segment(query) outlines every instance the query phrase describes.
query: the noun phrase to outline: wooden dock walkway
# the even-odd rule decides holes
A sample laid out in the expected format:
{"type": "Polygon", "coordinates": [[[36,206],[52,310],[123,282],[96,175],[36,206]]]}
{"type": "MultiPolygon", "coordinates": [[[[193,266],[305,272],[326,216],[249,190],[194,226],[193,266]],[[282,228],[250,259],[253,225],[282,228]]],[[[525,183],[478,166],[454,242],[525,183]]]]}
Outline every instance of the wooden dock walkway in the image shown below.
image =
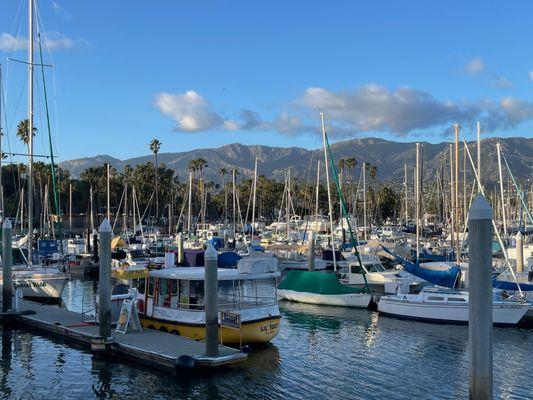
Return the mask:
{"type": "MultiPolygon", "coordinates": [[[[123,334],[113,331],[113,341],[109,342],[109,348],[111,355],[119,356],[139,363],[174,373],[181,367],[213,367],[225,365],[245,360],[247,355],[236,349],[224,346],[219,346],[219,357],[205,357],[205,342],[145,328],[142,332],[130,332],[123,334]]],[[[51,305],[46,305],[21,299],[18,314],[14,316],[15,320],[22,325],[63,339],[80,343],[89,347],[100,339],[98,326],[93,323],[82,322],[82,314],[51,305]]]]}

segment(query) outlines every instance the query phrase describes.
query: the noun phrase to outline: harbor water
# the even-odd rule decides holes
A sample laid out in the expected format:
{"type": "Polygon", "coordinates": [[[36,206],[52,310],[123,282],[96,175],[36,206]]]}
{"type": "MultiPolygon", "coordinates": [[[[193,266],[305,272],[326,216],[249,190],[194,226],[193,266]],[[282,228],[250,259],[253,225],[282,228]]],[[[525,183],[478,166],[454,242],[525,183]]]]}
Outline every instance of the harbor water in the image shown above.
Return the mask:
{"type": "MultiPolygon", "coordinates": [[[[280,333],[271,344],[254,350],[245,363],[213,371],[184,373],[174,377],[134,364],[101,360],[85,349],[23,330],[1,330],[0,399],[51,399],[55,398],[86,399],[111,399],[115,398],[142,399],[302,399],[449,399],[468,398],[468,330],[466,326],[441,325],[399,320],[381,316],[372,311],[287,303],[281,303],[283,318],[280,333]]],[[[495,398],[512,399],[533,399],[533,369],[529,366],[533,355],[533,329],[517,328],[494,328],[494,378],[495,398]]],[[[75,311],[91,310],[98,285],[92,281],[71,280],[64,292],[65,306],[75,311]]]]}

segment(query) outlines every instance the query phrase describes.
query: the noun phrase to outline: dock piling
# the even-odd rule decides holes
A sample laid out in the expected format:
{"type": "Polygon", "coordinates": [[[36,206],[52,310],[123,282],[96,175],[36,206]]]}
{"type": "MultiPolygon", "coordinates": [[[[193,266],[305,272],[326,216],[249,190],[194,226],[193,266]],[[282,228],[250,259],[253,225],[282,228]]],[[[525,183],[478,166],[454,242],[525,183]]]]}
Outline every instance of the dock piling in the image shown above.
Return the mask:
{"type": "Polygon", "coordinates": [[[473,400],[493,399],[493,369],[492,346],[493,339],[492,304],[492,282],[491,278],[492,268],[492,208],[483,195],[479,193],[476,197],[469,211],[469,351],[469,398],[473,400]]]}
{"type": "Polygon", "coordinates": [[[99,230],[100,239],[99,254],[99,335],[106,340],[111,336],[111,241],[112,231],[111,226],[108,220],[104,219],[99,230]]]}
{"type": "Polygon", "coordinates": [[[2,257],[3,265],[2,269],[3,289],[2,297],[3,301],[2,306],[2,312],[5,313],[12,310],[12,297],[13,293],[12,276],[12,226],[10,220],[6,218],[2,225],[2,257]]]}
{"type": "Polygon", "coordinates": [[[218,270],[218,256],[217,252],[211,243],[208,242],[204,257],[205,263],[205,307],[206,329],[206,356],[211,357],[215,357],[219,355],[218,311],[218,270]]]}
{"type": "Polygon", "coordinates": [[[308,254],[307,259],[308,271],[312,272],[313,271],[315,270],[315,235],[314,231],[309,231],[308,236],[308,254]]]}
{"type": "Polygon", "coordinates": [[[523,272],[524,259],[523,254],[523,236],[522,234],[519,230],[515,237],[516,243],[516,272],[519,273],[523,272]]]}

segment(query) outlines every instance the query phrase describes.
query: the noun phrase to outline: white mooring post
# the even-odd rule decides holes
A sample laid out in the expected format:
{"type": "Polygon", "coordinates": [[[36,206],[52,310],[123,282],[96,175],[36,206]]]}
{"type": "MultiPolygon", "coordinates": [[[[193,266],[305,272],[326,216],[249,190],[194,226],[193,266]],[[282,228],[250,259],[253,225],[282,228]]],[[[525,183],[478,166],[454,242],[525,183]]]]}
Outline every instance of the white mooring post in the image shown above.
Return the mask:
{"type": "Polygon", "coordinates": [[[2,225],[2,258],[3,266],[2,270],[3,274],[3,284],[2,297],[3,301],[2,306],[2,312],[5,313],[12,310],[12,297],[13,293],[12,278],[12,226],[9,219],[5,219],[2,225]]]}
{"type": "Polygon", "coordinates": [[[493,399],[493,366],[492,349],[493,333],[492,310],[492,281],[491,277],[492,271],[492,208],[483,195],[479,193],[476,197],[469,211],[469,375],[470,379],[469,388],[469,398],[473,400],[493,399]]]}
{"type": "Polygon", "coordinates": [[[314,231],[309,231],[308,234],[308,255],[307,259],[308,271],[312,272],[313,271],[315,270],[315,235],[314,231]]]}
{"type": "Polygon", "coordinates": [[[218,356],[219,352],[218,310],[218,256],[217,252],[211,243],[208,243],[204,256],[205,264],[205,308],[206,330],[206,356],[210,357],[214,357],[218,356]]]}
{"type": "Polygon", "coordinates": [[[104,219],[99,230],[99,286],[99,336],[107,340],[111,335],[111,251],[111,241],[112,231],[111,226],[108,220],[104,219]]]}

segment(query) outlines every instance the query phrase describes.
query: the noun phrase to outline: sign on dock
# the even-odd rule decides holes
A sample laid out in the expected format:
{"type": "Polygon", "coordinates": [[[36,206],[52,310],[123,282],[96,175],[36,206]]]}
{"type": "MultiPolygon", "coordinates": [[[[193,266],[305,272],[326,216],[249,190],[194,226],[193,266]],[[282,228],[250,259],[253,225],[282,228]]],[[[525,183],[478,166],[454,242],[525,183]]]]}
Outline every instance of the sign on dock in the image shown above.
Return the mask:
{"type": "Polygon", "coordinates": [[[141,332],[142,330],[141,324],[138,315],[136,303],[136,299],[125,299],[122,304],[120,313],[116,328],[116,332],[126,334],[129,326],[133,330],[141,332]]]}

